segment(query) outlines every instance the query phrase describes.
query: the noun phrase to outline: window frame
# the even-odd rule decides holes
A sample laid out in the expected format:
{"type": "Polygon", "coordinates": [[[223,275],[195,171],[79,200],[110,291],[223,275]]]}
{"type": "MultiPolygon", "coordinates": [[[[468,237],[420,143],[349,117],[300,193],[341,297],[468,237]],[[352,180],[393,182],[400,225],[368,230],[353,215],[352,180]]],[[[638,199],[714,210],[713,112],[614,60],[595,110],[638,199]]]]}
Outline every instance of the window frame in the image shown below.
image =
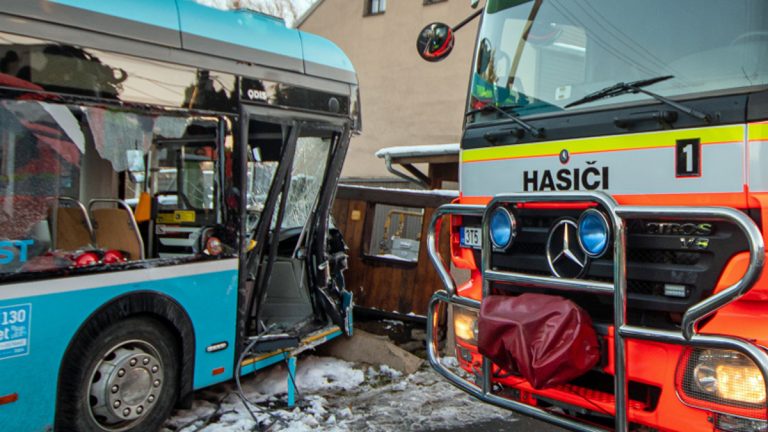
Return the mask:
{"type": "Polygon", "coordinates": [[[363,16],[365,17],[370,16],[374,16],[381,15],[385,14],[387,6],[387,0],[365,0],[363,16]]]}
{"type": "Polygon", "coordinates": [[[422,252],[422,244],[426,212],[427,207],[413,206],[401,204],[394,204],[390,202],[383,202],[375,201],[367,203],[363,233],[362,247],[360,253],[363,259],[370,262],[379,262],[394,266],[415,267],[419,265],[419,256],[422,252]],[[377,206],[387,206],[393,209],[408,210],[416,210],[422,213],[418,230],[419,238],[415,239],[418,243],[417,255],[415,260],[409,260],[404,258],[398,259],[388,257],[384,255],[375,255],[371,253],[371,248],[374,243],[374,233],[376,226],[376,210],[377,206]]]}

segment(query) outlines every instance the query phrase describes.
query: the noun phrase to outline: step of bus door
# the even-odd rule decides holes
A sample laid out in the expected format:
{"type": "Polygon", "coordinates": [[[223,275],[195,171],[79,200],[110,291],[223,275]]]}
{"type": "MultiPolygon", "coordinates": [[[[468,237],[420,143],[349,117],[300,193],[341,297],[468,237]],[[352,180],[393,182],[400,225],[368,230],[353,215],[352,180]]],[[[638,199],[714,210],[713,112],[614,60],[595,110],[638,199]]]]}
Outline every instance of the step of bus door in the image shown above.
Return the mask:
{"type": "Polygon", "coordinates": [[[269,335],[265,335],[252,337],[251,340],[255,342],[251,350],[253,353],[267,353],[279,350],[288,350],[298,348],[301,340],[296,336],[287,334],[271,334],[269,335]]]}

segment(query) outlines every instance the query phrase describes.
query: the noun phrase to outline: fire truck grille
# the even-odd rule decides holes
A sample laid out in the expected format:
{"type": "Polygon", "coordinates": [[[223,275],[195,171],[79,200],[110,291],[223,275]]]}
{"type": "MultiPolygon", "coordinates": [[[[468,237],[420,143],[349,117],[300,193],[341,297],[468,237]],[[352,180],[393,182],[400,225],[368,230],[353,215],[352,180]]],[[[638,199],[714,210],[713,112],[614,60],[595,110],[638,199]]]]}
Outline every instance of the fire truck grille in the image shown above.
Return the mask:
{"type": "Polygon", "coordinates": [[[696,265],[702,257],[702,253],[698,252],[682,252],[665,250],[634,249],[636,250],[628,250],[627,255],[627,261],[643,263],[670,264],[674,264],[688,266],[696,265]]]}
{"type": "MultiPolygon", "coordinates": [[[[678,323],[669,318],[684,312],[692,305],[711,294],[726,264],[735,254],[747,250],[747,241],[737,227],[727,223],[706,223],[710,226],[693,233],[691,228],[705,222],[695,220],[683,221],[685,229],[662,220],[629,220],[627,224],[627,270],[628,310],[631,323],[673,328],[678,323]],[[667,224],[663,230],[658,229],[659,224],[667,224]]],[[[551,227],[562,218],[578,219],[581,210],[547,210],[513,209],[518,222],[518,233],[511,247],[504,251],[495,250],[492,254],[491,265],[494,269],[536,275],[553,275],[547,256],[547,241],[551,227]]],[[[610,319],[611,296],[576,294],[547,290],[546,292],[570,297],[596,316],[610,319]]],[[[580,279],[613,282],[613,256],[610,250],[605,256],[589,261],[580,279]]],[[[533,289],[493,283],[494,288],[514,293],[529,292],[533,289]]],[[[480,219],[465,218],[465,224],[479,226],[480,219]]],[[[475,252],[479,263],[479,251],[475,252]]]]}

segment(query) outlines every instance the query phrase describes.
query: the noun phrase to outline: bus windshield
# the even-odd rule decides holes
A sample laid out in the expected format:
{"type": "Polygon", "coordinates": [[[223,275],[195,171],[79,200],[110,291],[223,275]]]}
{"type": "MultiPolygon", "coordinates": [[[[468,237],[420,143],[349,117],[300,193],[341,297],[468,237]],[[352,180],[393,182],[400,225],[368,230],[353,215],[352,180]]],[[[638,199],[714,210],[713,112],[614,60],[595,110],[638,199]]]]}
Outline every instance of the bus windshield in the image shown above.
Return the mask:
{"type": "Polygon", "coordinates": [[[493,104],[521,116],[648,100],[648,95],[629,92],[615,97],[601,99],[573,108],[565,106],[591,93],[622,81],[629,82],[671,75],[672,78],[653,84],[648,90],[669,97],[730,91],[768,84],[768,3],[758,0],[683,0],[677,1],[649,0],[488,0],[480,32],[472,75],[468,110],[479,110],[467,121],[482,122],[498,118],[493,110],[480,110],[486,105],[493,104]]]}

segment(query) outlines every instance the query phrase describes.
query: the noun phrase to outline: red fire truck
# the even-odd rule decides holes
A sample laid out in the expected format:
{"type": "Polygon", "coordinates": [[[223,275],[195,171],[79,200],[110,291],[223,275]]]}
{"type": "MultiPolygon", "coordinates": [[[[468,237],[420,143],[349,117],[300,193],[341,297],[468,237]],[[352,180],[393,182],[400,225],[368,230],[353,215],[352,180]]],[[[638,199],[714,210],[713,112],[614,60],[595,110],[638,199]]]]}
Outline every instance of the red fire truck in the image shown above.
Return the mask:
{"type": "MultiPolygon", "coordinates": [[[[489,0],[473,15],[481,18],[472,67],[460,155],[460,198],[453,204],[442,207],[433,221],[429,241],[430,255],[446,288],[433,296],[429,312],[429,359],[433,367],[456,386],[483,401],[574,430],[703,431],[768,431],[765,378],[768,372],[768,282],[763,275],[768,202],[768,92],[768,2],[753,0],[489,0]],[[447,311],[455,335],[457,368],[449,367],[437,345],[447,311]],[[450,223],[451,257],[443,259],[435,247],[441,221],[450,223]],[[447,263],[471,271],[470,280],[456,283],[447,263]]],[[[426,60],[437,61],[451,52],[455,28],[433,22],[419,35],[418,50],[426,60]]]]}

